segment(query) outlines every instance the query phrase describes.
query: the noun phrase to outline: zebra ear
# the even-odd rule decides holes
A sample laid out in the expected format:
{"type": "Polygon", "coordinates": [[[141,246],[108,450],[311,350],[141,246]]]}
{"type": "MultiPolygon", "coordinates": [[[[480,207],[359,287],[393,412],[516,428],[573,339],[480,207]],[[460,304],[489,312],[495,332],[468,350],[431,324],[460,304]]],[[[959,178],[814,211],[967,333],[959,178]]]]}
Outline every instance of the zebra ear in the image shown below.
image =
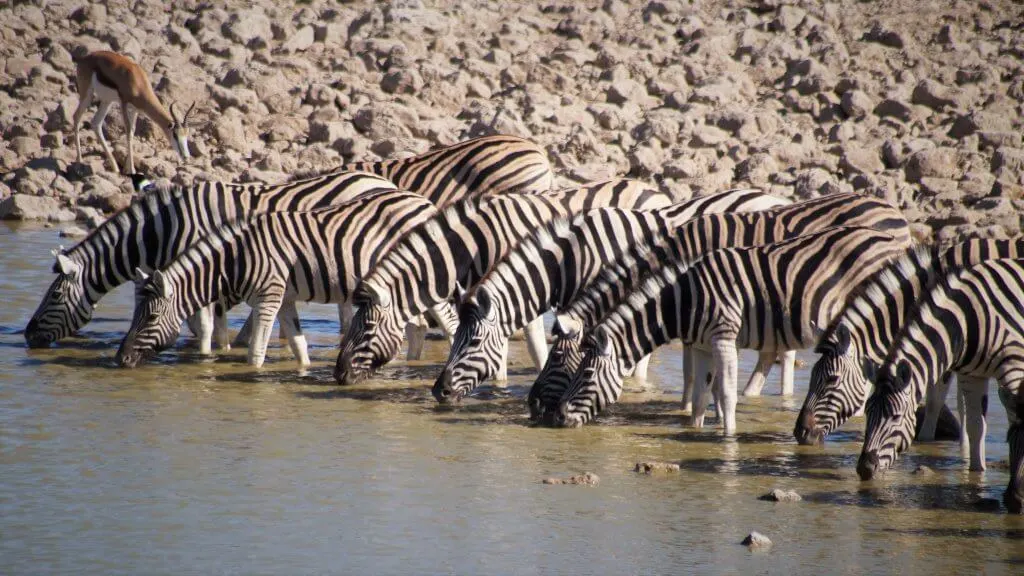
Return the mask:
{"type": "Polygon", "coordinates": [[[370,298],[371,303],[376,306],[386,306],[390,304],[390,295],[387,290],[385,290],[371,283],[364,283],[364,287],[370,298]]]}
{"type": "Polygon", "coordinates": [[[494,319],[493,301],[489,293],[486,289],[481,288],[476,291],[476,301],[480,314],[485,318],[490,319],[494,319]]]}
{"type": "Polygon", "coordinates": [[[140,267],[136,267],[135,272],[135,278],[137,283],[143,283],[149,279],[149,275],[143,271],[140,267]]]}
{"type": "Polygon", "coordinates": [[[161,298],[170,299],[173,293],[173,289],[170,283],[165,276],[160,270],[155,270],[152,276],[152,281],[157,290],[157,291],[161,298]]]}
{"type": "Polygon", "coordinates": [[[864,375],[870,382],[875,383],[878,375],[878,365],[873,361],[865,357],[862,364],[862,371],[864,375]]]}
{"type": "Polygon", "coordinates": [[[456,306],[462,303],[465,298],[467,290],[457,281],[454,294],[456,306]]]}
{"type": "Polygon", "coordinates": [[[59,252],[56,256],[56,269],[62,274],[70,276],[75,276],[80,270],[80,266],[65,255],[59,252]]]}
{"type": "Polygon", "coordinates": [[[909,384],[912,376],[912,372],[910,364],[907,360],[904,359],[899,362],[896,369],[896,375],[901,388],[909,384]]]}
{"type": "Polygon", "coordinates": [[[604,330],[597,330],[592,333],[594,340],[594,350],[599,356],[606,357],[611,355],[612,351],[611,339],[608,336],[604,330]]]}
{"type": "Polygon", "coordinates": [[[835,330],[836,342],[836,349],[839,354],[845,354],[848,352],[851,342],[851,335],[849,329],[845,323],[840,323],[835,330]]]}
{"type": "Polygon", "coordinates": [[[578,320],[568,314],[559,314],[555,316],[553,328],[553,333],[568,338],[574,338],[579,335],[582,329],[582,323],[578,320]]]}

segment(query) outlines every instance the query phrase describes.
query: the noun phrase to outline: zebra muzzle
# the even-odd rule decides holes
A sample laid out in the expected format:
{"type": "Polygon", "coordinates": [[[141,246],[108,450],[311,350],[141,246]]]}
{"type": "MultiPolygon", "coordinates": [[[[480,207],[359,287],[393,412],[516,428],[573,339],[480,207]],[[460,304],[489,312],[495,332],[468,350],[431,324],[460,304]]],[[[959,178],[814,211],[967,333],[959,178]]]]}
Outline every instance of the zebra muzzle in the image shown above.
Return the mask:
{"type": "Polygon", "coordinates": [[[879,464],[879,459],[875,451],[864,451],[861,455],[858,461],[857,472],[862,481],[871,481],[878,470],[879,464]]]}
{"type": "Polygon", "coordinates": [[[794,437],[800,445],[822,445],[824,442],[825,433],[823,429],[817,426],[813,415],[808,410],[798,418],[797,423],[794,429],[794,437]]]}
{"type": "Polygon", "coordinates": [[[461,401],[463,394],[454,388],[452,382],[452,376],[450,371],[445,369],[438,378],[432,389],[432,394],[438,402],[443,404],[454,403],[461,401]]]}

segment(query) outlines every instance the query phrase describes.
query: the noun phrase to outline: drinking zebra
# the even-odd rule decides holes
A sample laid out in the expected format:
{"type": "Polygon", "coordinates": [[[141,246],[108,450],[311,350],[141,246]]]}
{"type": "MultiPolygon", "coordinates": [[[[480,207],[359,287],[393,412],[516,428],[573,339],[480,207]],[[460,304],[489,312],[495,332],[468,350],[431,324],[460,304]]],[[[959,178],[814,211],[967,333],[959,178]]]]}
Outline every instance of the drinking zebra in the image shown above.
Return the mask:
{"type": "Polygon", "coordinates": [[[618,399],[622,388],[621,372],[661,345],[678,338],[686,345],[711,352],[712,368],[706,354],[694,354],[697,361],[693,413],[694,427],[703,426],[709,376],[717,373],[720,412],[726,433],[736,432],[735,410],[737,401],[737,349],[774,350],[798,350],[814,344],[821,330],[840,309],[851,289],[907,246],[910,239],[865,227],[835,227],[762,246],[716,250],[692,263],[671,263],[643,282],[641,286],[592,329],[584,345],[584,358],[559,406],[556,425],[581,426],[618,399]]]}
{"type": "Polygon", "coordinates": [[[155,271],[142,290],[143,300],[135,312],[130,330],[118,350],[118,363],[129,368],[173,342],[183,319],[197,309],[221,300],[229,307],[243,301],[252,306],[254,322],[248,350],[248,363],[262,367],[274,318],[278,313],[289,344],[301,367],[310,363],[295,308],[295,301],[335,303],[346,302],[359,279],[403,232],[419,224],[437,212],[433,204],[418,194],[402,191],[384,191],[328,208],[304,212],[275,212],[263,214],[246,222],[234,221],[197,240],[164,268],[155,271]]]}
{"type": "MultiPolygon", "coordinates": [[[[679,245],[675,231],[685,220],[666,218],[664,210],[644,212],[607,209],[598,209],[579,215],[574,220],[557,219],[508,254],[468,293],[460,308],[460,323],[446,367],[435,383],[434,396],[441,402],[456,401],[497,372],[499,345],[513,332],[552,307],[560,310],[570,305],[606,265],[632,252],[655,250],[653,258],[658,261],[680,261],[679,245]]],[[[909,241],[906,221],[898,211],[878,199],[872,199],[870,204],[859,204],[857,195],[842,195],[827,209],[842,210],[843,203],[852,203],[853,207],[846,218],[855,222],[859,220],[896,232],[909,241]]],[[[791,223],[793,231],[801,230],[814,220],[812,212],[791,223]]]]}
{"type": "MultiPolygon", "coordinates": [[[[924,293],[951,270],[998,258],[1018,257],[1024,254],[1024,240],[992,240],[972,239],[944,249],[936,247],[914,247],[892,262],[856,290],[842,312],[825,331],[815,350],[821,355],[812,370],[807,395],[795,425],[794,435],[801,444],[821,443],[828,434],[840,426],[863,406],[870,391],[870,384],[865,372],[876,367],[883,360],[924,293]]],[[[961,377],[959,399],[962,446],[973,470],[984,470],[984,407],[987,403],[987,381],[961,377]]],[[[942,379],[934,394],[929,394],[925,419],[919,439],[930,439],[952,377],[951,373],[942,379]]]]}
{"type": "Polygon", "coordinates": [[[1000,399],[1006,409],[1009,424],[1010,480],[1004,495],[1004,504],[1013,514],[1024,512],[1024,429],[1020,420],[1024,415],[1024,311],[1021,296],[1024,292],[1024,259],[997,259],[951,272],[931,287],[907,321],[875,375],[876,389],[866,403],[867,424],[863,448],[856,468],[861,479],[870,480],[879,472],[888,469],[900,453],[912,443],[916,417],[915,408],[927,391],[949,372],[980,379],[993,378],[997,380],[1000,399]]]}
{"type": "MultiPolygon", "coordinates": [[[[187,189],[158,192],[139,198],[69,250],[61,249],[53,269],[58,276],[48,289],[24,333],[29,347],[44,347],[77,331],[90,320],[95,305],[107,292],[134,278],[137,267],[147,273],[162,267],[187,246],[225,222],[275,210],[305,210],[343,202],[364,193],[397,187],[393,181],[363,173],[350,173],[357,167],[395,179],[401,188],[420,193],[440,207],[461,197],[517,191],[523,193],[548,191],[553,177],[545,151],[529,141],[509,136],[489,136],[468,141],[410,158],[346,166],[331,174],[274,186],[218,183],[202,183],[187,189]]],[[[210,350],[209,336],[200,337],[200,351],[210,350]]],[[[218,337],[226,345],[226,334],[218,337]]]]}
{"type": "MultiPolygon", "coordinates": [[[[682,224],[674,233],[677,246],[668,252],[672,261],[690,261],[718,248],[763,245],[810,232],[841,225],[867,226],[906,235],[906,223],[898,211],[879,199],[855,194],[844,194],[823,197],[765,211],[746,214],[723,214],[707,215],[682,224]]],[[[547,363],[531,389],[528,399],[532,418],[539,419],[556,408],[582,357],[579,347],[585,330],[597,322],[628,295],[654,270],[670,261],[660,255],[653,263],[630,258],[603,271],[600,280],[592,283],[556,318],[553,328],[555,340],[547,363]]],[[[743,394],[749,396],[759,394],[776,355],[774,350],[767,350],[759,358],[743,394]]],[[[692,412],[693,367],[695,363],[691,347],[684,347],[684,412],[692,412]]],[[[782,394],[792,394],[794,350],[779,356],[783,365],[782,394]]]]}

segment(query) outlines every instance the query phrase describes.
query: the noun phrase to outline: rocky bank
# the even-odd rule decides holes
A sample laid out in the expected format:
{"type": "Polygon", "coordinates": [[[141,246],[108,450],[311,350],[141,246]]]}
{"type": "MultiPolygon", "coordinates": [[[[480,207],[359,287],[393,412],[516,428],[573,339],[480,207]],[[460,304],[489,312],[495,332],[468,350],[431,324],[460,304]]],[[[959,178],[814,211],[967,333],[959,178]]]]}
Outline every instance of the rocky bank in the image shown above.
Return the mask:
{"type": "MultiPolygon", "coordinates": [[[[77,104],[72,53],[109,48],[140,61],[162,101],[198,102],[190,163],[181,166],[161,133],[141,118],[135,147],[138,170],[185,185],[195,179],[280,181],[333,169],[347,161],[400,157],[486,133],[511,133],[531,138],[546,147],[563,186],[621,175],[650,180],[682,198],[747,183],[787,197],[806,198],[838,191],[860,190],[886,198],[906,211],[918,238],[948,241],[971,233],[995,238],[1019,234],[1024,203],[1024,145],[1022,141],[1024,7],[1009,0],[833,2],[764,0],[707,2],[639,1],[444,2],[430,1],[176,2],[170,11],[154,0],[93,2],[47,1],[0,3],[0,212],[7,219],[94,220],[130,202],[130,181],[108,170],[93,132],[83,130],[84,163],[76,164],[70,119],[77,104]]],[[[119,112],[109,115],[106,128],[119,160],[127,154],[119,112]]]]}

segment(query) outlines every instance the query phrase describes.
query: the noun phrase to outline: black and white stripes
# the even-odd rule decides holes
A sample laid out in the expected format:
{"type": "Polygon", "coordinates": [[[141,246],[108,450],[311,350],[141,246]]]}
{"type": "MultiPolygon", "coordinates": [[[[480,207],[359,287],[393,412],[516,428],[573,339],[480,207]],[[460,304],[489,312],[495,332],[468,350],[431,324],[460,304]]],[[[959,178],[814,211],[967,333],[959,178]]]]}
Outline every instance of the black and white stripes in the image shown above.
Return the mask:
{"type": "Polygon", "coordinates": [[[997,259],[951,272],[929,289],[898,335],[876,375],[876,389],[867,402],[867,424],[863,448],[856,469],[864,481],[885,469],[912,443],[916,416],[915,408],[928,389],[950,371],[974,378],[996,378],[999,389],[999,396],[1009,416],[1010,479],[1003,502],[1012,513],[1021,513],[1024,506],[1024,429],[1020,423],[1024,412],[1024,311],[1024,259],[997,259]]]}

